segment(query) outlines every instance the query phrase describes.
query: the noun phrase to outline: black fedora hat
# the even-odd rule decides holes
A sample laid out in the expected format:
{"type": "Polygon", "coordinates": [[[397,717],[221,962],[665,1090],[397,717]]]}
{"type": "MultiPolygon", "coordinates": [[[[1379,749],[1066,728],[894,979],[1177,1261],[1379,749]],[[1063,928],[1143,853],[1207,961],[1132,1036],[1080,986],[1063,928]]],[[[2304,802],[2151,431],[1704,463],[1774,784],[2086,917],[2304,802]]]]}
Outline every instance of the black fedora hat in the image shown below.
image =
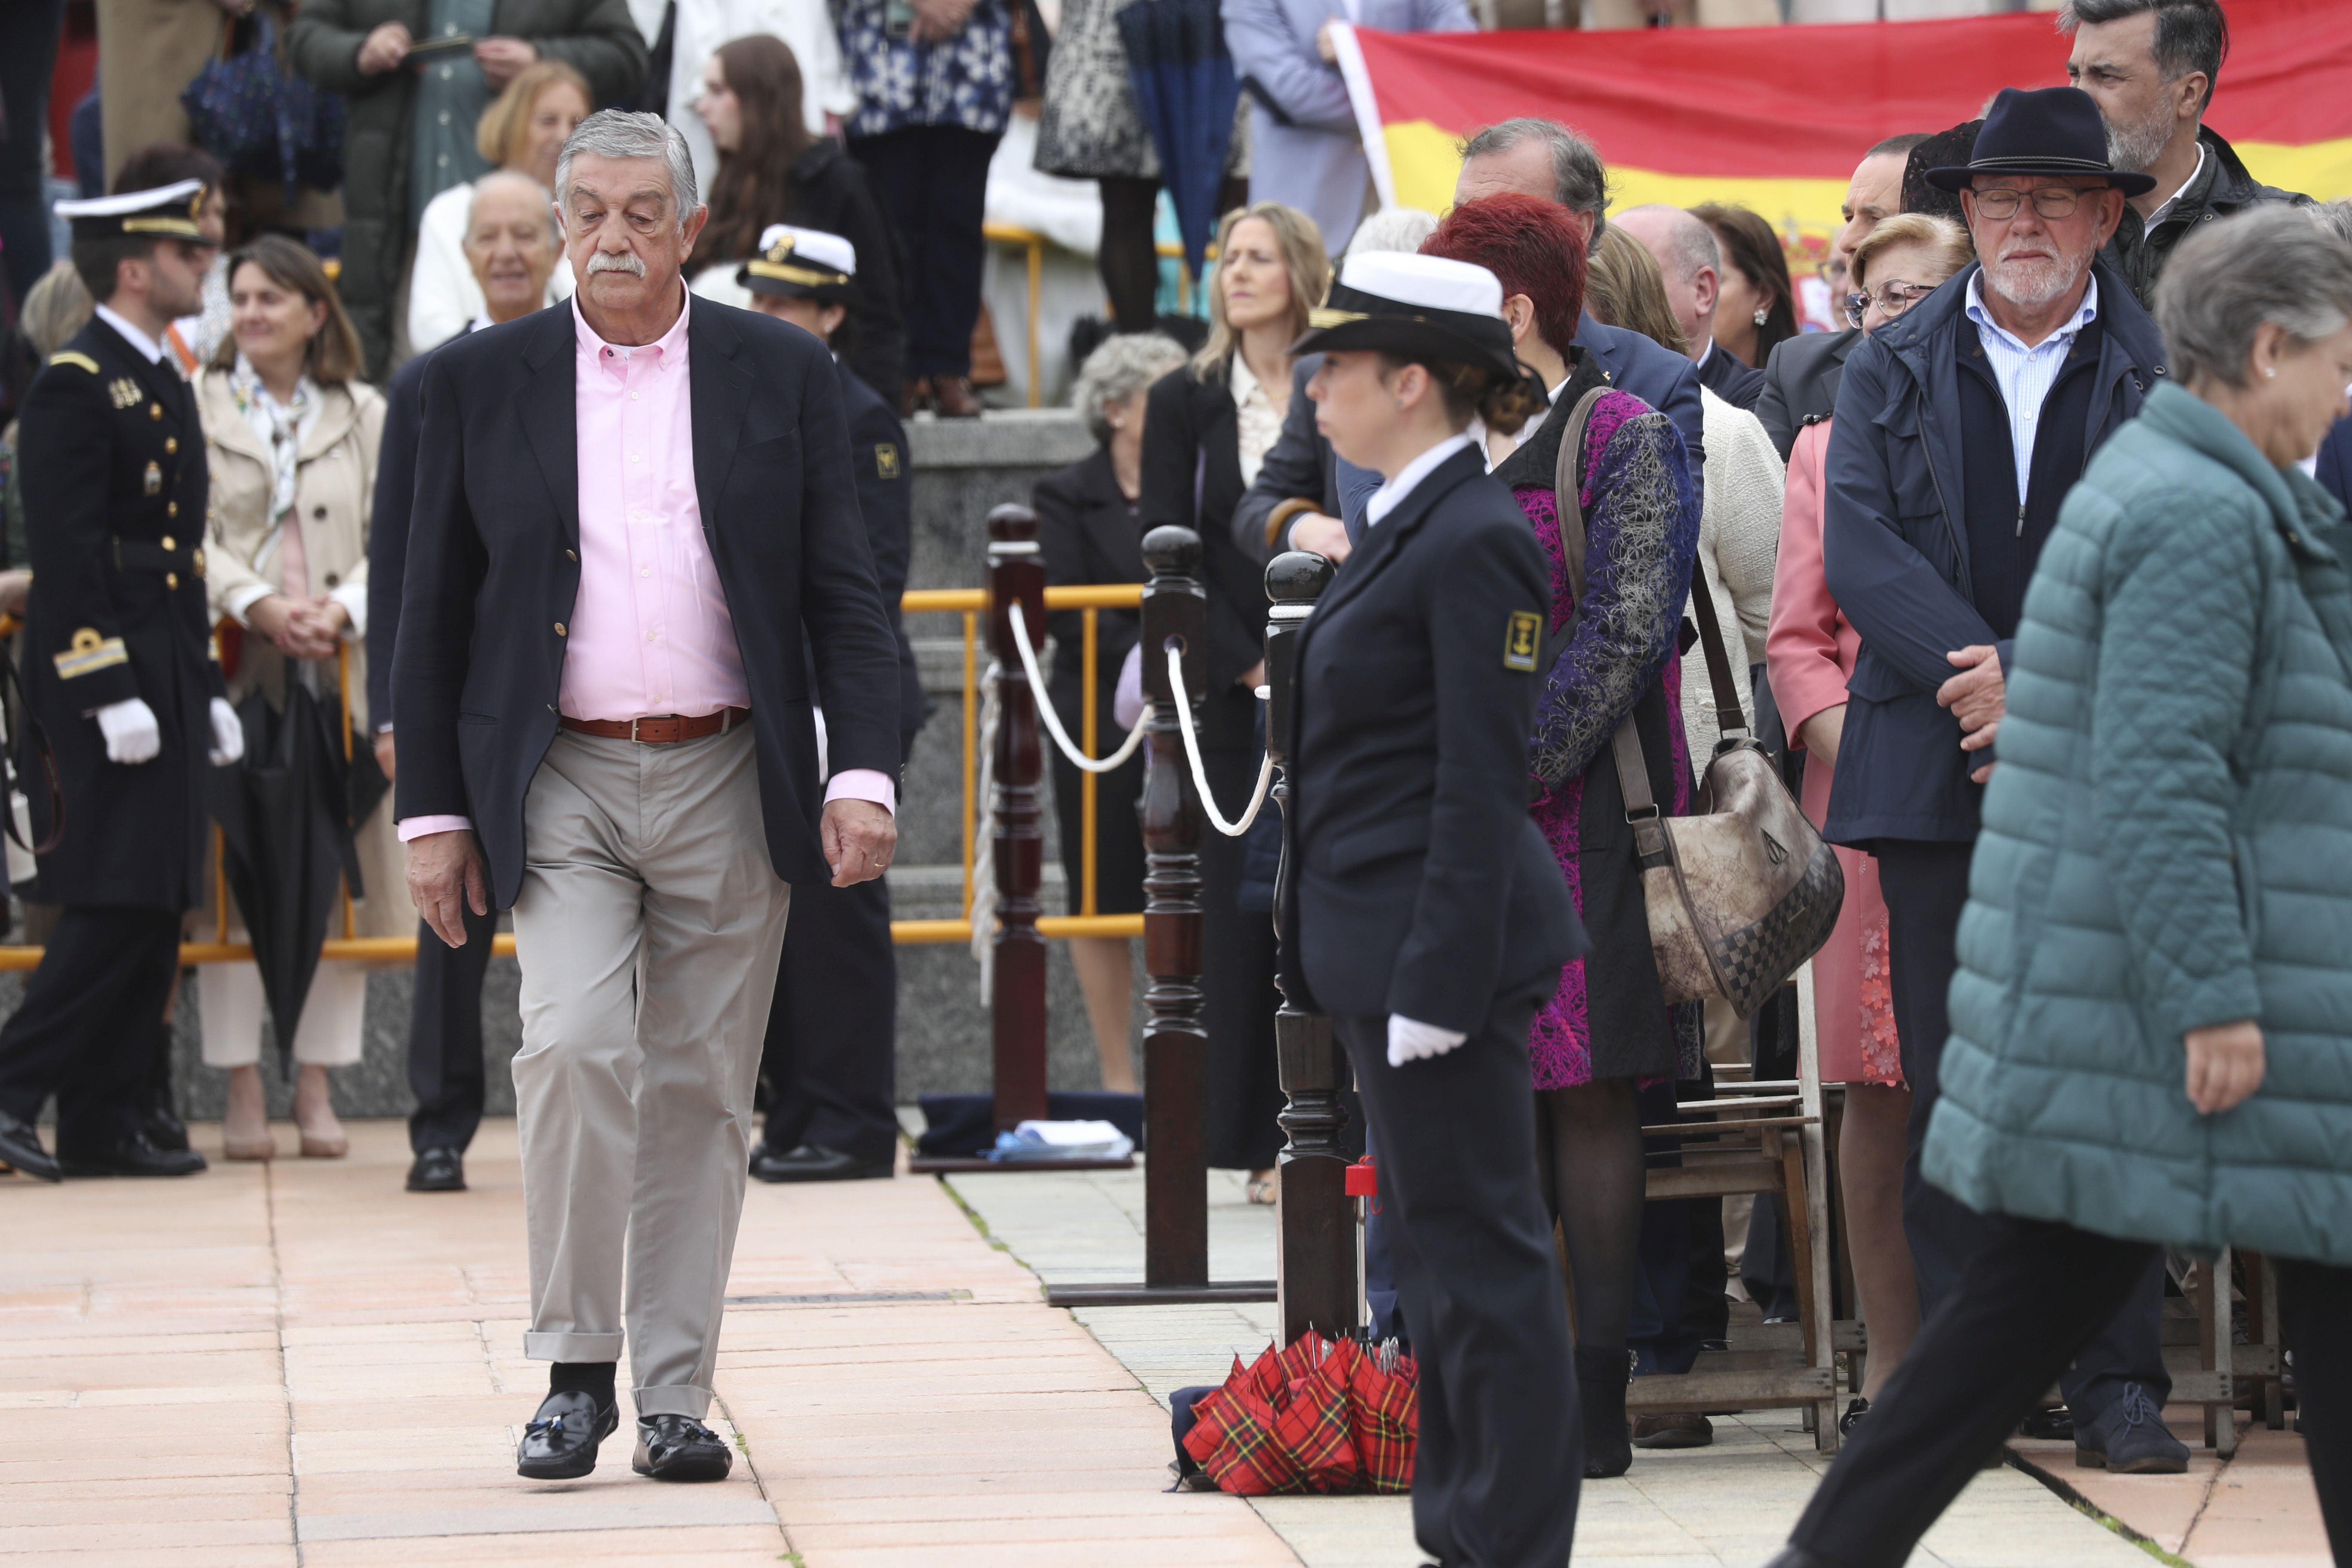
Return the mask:
{"type": "Polygon", "coordinates": [[[1949,192],[1966,189],[1978,175],[2098,176],[2130,196],[2147,192],[2156,184],[2150,174],[2116,170],[2108,160],[2105,125],[2092,97],[2073,86],[2038,89],[2002,89],[1985,116],[1968,165],[1930,168],[1924,176],[1929,184],[1949,192]]]}
{"type": "Polygon", "coordinates": [[[1422,363],[1461,364],[1486,373],[1499,384],[1521,384],[1532,392],[1537,408],[1546,402],[1540,381],[1517,359],[1510,327],[1500,315],[1503,289],[1492,271],[1475,264],[1414,253],[1372,252],[1348,258],[1324,305],[1311,311],[1309,330],[1290,347],[1294,355],[1325,352],[1375,351],[1422,363]]]}

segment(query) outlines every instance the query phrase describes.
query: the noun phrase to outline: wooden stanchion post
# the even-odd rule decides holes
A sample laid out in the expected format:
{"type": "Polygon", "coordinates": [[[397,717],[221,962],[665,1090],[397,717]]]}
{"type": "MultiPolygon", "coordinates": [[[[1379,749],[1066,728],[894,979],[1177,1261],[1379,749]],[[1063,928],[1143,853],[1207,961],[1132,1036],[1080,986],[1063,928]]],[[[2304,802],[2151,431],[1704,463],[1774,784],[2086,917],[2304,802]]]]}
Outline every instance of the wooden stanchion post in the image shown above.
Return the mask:
{"type": "MultiPolygon", "coordinates": [[[[1329,1019],[1299,1006],[1286,991],[1276,1020],[1279,1082],[1286,1101],[1277,1119],[1288,1140],[1278,1156],[1277,1319],[1284,1344],[1312,1330],[1338,1338],[1357,1327],[1359,1301],[1354,1215],[1346,1190],[1348,1160],[1339,1142],[1348,1114],[1339,1097],[1336,1049],[1329,1019]]],[[[1267,752],[1280,771],[1271,798],[1283,814],[1283,845],[1276,899],[1277,925],[1290,879],[1297,874],[1292,842],[1293,817],[1285,750],[1295,700],[1298,634],[1336,570],[1327,558],[1310,552],[1290,552],[1275,558],[1265,575],[1271,605],[1265,643],[1268,698],[1267,752]]]]}
{"type": "Polygon", "coordinates": [[[1043,763],[1037,710],[1013,636],[1011,616],[1016,601],[1033,647],[1042,647],[1045,638],[1045,574],[1034,514],[1026,507],[1003,504],[989,513],[990,644],[1004,675],[997,685],[999,720],[992,750],[992,836],[998,927],[992,943],[992,1032],[995,1130],[1010,1131],[1023,1121],[1046,1118],[1046,948],[1035,924],[1041,912],[1042,852],[1039,798],[1043,763]]]}
{"type": "Polygon", "coordinates": [[[1146,534],[1142,552],[1150,574],[1141,602],[1142,689],[1150,710],[1151,759],[1142,791],[1142,834],[1147,850],[1145,967],[1152,981],[1146,998],[1150,1016],[1145,1043],[1147,1287],[1205,1285],[1208,1279],[1204,1122],[1203,922],[1200,848],[1204,822],[1192,783],[1176,705],[1189,704],[1197,723],[1203,684],[1198,656],[1207,620],[1206,593],[1194,575],[1202,558],[1200,539],[1189,529],[1165,525],[1146,534]],[[1184,648],[1182,689],[1171,689],[1166,650],[1172,645],[1184,648]]]}

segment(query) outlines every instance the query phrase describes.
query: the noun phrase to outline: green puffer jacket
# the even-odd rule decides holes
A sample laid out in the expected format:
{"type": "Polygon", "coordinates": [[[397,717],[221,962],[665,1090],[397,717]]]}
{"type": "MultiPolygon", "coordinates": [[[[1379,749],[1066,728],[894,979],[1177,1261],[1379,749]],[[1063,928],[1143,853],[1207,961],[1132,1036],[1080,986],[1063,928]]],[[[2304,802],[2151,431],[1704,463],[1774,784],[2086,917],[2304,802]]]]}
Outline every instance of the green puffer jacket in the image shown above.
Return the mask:
{"type": "Polygon", "coordinates": [[[1926,1177],[1974,1206],[2208,1254],[2227,1244],[2337,1265],[2352,1264],[2352,575],[2316,533],[2342,519],[2336,502],[2300,471],[2279,471],[2217,409],[2168,384],[2102,449],[2067,500],[2027,596],[1959,940],[1940,1094],[1925,1148],[1926,1177]],[[2200,1116],[2184,1092],[2184,1032],[2251,1017],[2264,1032],[2268,1071],[2256,1096],[2218,1117],[2200,1116]]]}

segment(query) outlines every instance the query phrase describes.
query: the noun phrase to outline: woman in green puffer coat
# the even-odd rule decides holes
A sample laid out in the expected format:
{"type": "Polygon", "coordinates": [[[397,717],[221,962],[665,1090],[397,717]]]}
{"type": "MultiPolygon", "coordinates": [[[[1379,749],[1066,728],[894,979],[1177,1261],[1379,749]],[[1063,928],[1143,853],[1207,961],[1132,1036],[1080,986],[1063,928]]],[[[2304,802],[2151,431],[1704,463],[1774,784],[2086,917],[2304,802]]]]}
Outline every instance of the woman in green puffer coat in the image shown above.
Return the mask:
{"type": "Polygon", "coordinates": [[[2159,1245],[2208,1256],[2233,1245],[2273,1258],[2309,1457],[2336,1561],[2352,1563],[2352,590],[2341,509],[2297,468],[2346,410],[2352,374],[2352,250],[2295,210],[2272,207],[2201,227],[2169,261],[2156,297],[2176,376],[2102,449],[2067,500],[2024,603],[1960,939],[1941,1090],[1923,1156],[1926,1178],[1996,1218],[1992,1240],[1922,1334],[1813,1500],[1776,1568],[1870,1568],[1897,1563],[2131,1289],[2159,1245]]]}

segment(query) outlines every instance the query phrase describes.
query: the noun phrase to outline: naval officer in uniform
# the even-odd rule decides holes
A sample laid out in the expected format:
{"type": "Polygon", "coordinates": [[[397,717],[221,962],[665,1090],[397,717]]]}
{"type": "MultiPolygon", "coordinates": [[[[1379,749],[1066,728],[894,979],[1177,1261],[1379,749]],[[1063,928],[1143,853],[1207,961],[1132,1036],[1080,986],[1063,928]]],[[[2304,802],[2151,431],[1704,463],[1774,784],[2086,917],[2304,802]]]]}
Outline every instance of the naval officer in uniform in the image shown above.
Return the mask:
{"type": "Polygon", "coordinates": [[[1512,496],[1489,476],[1471,424],[1511,431],[1545,403],[1539,382],[1515,358],[1499,282],[1486,268],[1440,258],[1376,252],[1351,258],[1293,353],[1326,356],[1308,385],[1319,429],[1346,461],[1390,477],[1366,505],[1364,536],[1302,630],[1289,749],[1296,864],[1283,917],[1286,994],[1329,1016],[1354,1068],[1378,1161],[1403,1317],[1420,1360],[1420,1429],[1412,1500],[1420,1546],[1451,1568],[1559,1568],[1570,1557],[1581,1466],[1580,1428],[1568,1324],[1538,1172],[1528,1035],[1535,1008],[1587,944],[1560,869],[1528,812],[1528,759],[1551,583],[1542,552],[1512,496]]]}
{"type": "Polygon", "coordinates": [[[202,788],[206,767],[239,758],[244,744],[211,643],[202,567],[208,478],[194,396],[162,346],[172,321],[200,310],[202,282],[215,248],[196,226],[207,188],[194,179],[154,189],[56,205],[72,226],[72,264],[98,303],[93,320],[44,366],[25,399],[20,449],[30,561],[38,585],[29,601],[24,659],[29,714],[54,750],[62,814],[35,757],[23,757],[44,893],[64,909],[22,1005],[0,1032],[0,1159],[32,1175],[184,1175],[205,1168],[201,1154],[155,1147],[144,1131],[140,1098],[175,965],[181,915],[202,899],[206,829],[202,788]],[[51,1093],[58,1100],[56,1159],[42,1149],[32,1123],[51,1093]]]}
{"type": "MultiPolygon", "coordinates": [[[[752,1177],[773,1184],[891,1176],[899,1136],[895,1111],[896,970],[887,884],[877,879],[841,889],[819,884],[799,891],[804,902],[787,932],[760,1068],[765,1126],[750,1161],[752,1177]]],[[[857,375],[843,356],[855,351],[857,256],[851,240],[835,234],[777,223],[761,233],[760,251],[736,273],[754,309],[802,328],[830,347],[842,390],[856,489],[877,582],[898,649],[901,770],[925,715],[926,701],[898,605],[910,570],[912,503],[903,426],[890,404],[857,375]]]]}

